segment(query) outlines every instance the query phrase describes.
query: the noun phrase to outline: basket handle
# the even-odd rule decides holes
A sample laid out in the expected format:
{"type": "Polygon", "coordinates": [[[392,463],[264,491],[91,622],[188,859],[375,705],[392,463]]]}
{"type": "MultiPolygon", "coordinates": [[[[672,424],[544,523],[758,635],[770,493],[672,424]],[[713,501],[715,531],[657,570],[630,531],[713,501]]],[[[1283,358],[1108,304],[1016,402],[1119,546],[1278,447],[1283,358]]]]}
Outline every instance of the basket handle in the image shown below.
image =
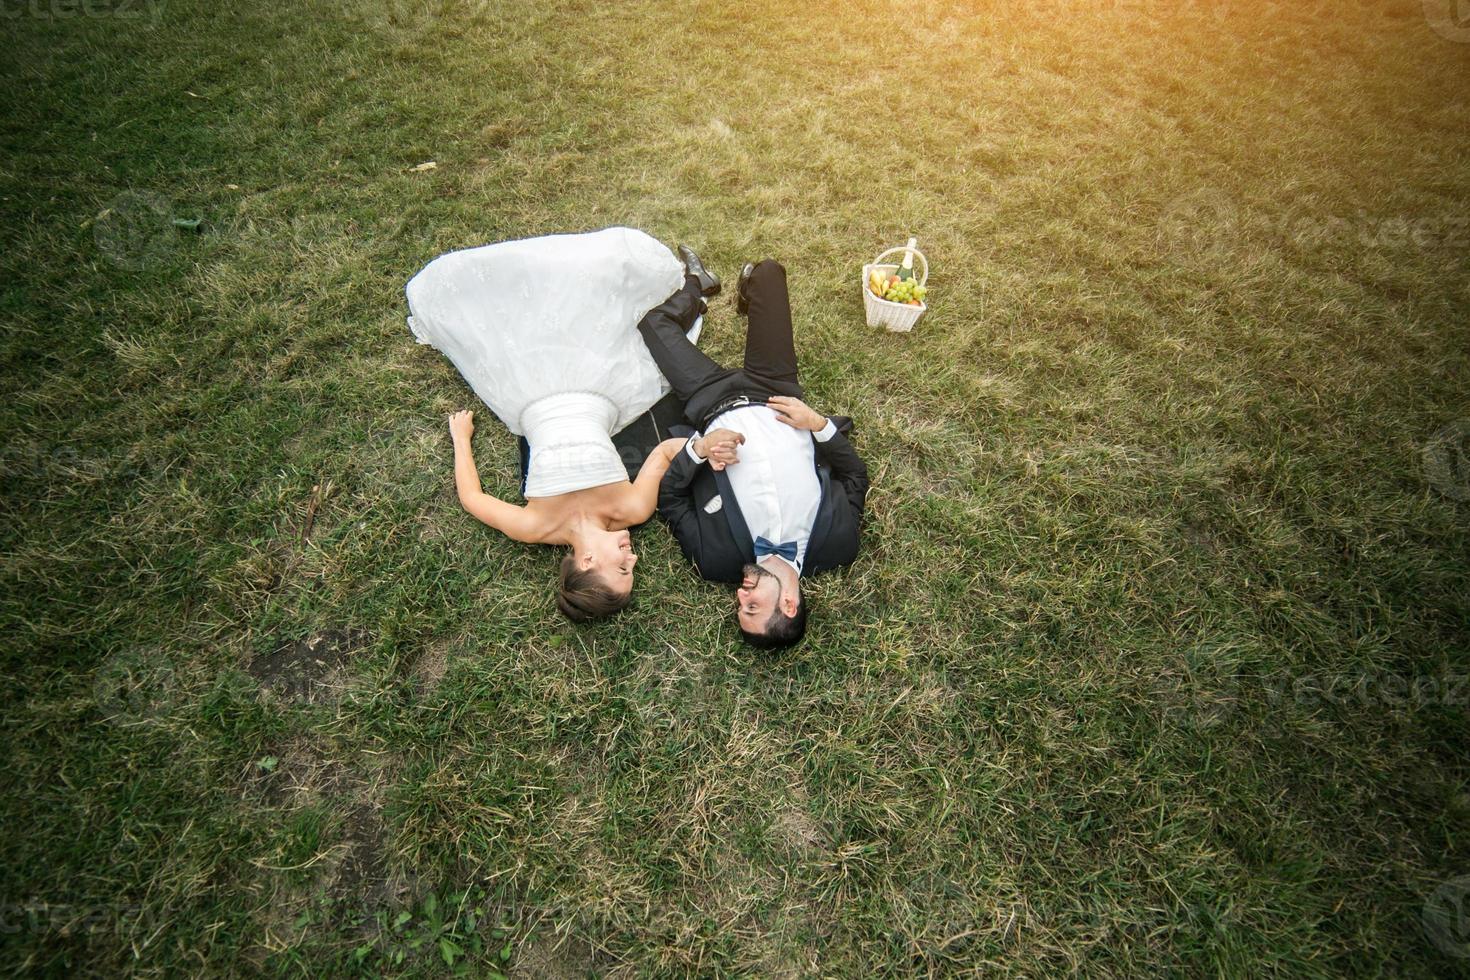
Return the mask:
{"type": "MultiPolygon", "coordinates": [[[[923,271],[919,281],[920,285],[926,285],[929,268],[927,259],[916,246],[912,250],[914,254],[923,264],[923,271]]],[[[883,259],[895,253],[901,253],[910,250],[905,246],[898,246],[887,250],[879,254],[871,264],[875,265],[884,264],[883,259]]]]}

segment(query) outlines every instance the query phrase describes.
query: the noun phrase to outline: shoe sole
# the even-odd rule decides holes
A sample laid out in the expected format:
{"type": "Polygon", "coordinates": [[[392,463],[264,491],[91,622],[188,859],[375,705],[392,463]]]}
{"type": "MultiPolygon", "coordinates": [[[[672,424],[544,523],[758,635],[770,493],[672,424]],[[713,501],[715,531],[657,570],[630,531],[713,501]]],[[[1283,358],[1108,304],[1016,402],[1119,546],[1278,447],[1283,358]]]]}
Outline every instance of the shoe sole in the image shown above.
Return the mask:
{"type": "Polygon", "coordinates": [[[742,273],[737,283],[737,301],[736,305],[738,314],[743,315],[748,314],[749,300],[745,293],[745,288],[749,281],[749,277],[748,272],[753,272],[753,264],[748,264],[742,271],[742,273]]]}

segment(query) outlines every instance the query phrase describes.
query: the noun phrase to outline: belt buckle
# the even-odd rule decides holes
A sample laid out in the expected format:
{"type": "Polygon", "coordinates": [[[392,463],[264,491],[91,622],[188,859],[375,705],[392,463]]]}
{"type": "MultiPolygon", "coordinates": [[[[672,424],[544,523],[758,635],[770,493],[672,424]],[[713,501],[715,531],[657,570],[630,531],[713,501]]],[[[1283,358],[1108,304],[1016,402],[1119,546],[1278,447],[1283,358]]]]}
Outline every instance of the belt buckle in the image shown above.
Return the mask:
{"type": "Polygon", "coordinates": [[[749,406],[754,402],[746,395],[739,395],[722,402],[713,409],[705,425],[707,425],[723,414],[736,408],[749,406]]]}

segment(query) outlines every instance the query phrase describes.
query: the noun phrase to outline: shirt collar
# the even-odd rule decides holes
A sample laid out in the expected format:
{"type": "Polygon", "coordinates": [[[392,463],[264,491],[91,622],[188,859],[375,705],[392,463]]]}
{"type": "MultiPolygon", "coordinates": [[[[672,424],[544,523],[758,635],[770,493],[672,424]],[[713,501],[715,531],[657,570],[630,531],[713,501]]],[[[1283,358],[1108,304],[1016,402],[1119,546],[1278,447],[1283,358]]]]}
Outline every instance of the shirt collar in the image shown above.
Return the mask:
{"type": "Polygon", "coordinates": [[[799,542],[799,556],[797,562],[790,561],[779,555],[770,556],[792,568],[800,577],[802,564],[800,552],[805,550],[801,548],[799,542]]]}

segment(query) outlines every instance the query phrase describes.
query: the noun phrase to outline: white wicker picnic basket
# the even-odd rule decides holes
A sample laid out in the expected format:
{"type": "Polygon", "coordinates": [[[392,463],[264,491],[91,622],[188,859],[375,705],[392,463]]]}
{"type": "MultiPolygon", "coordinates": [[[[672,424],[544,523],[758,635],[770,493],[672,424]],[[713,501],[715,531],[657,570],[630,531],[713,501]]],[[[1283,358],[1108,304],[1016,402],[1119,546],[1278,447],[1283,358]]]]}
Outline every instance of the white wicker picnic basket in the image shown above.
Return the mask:
{"type": "MultiPolygon", "coordinates": [[[[882,326],[893,332],[909,332],[927,309],[927,303],[916,306],[889,301],[876,296],[868,286],[872,272],[879,271],[886,277],[895,274],[899,268],[898,263],[884,263],[885,258],[907,250],[907,246],[898,246],[882,252],[870,263],[863,267],[862,288],[868,327],[882,326]]],[[[921,285],[926,283],[929,269],[927,259],[918,249],[913,248],[914,257],[923,264],[919,280],[921,285]]]]}

